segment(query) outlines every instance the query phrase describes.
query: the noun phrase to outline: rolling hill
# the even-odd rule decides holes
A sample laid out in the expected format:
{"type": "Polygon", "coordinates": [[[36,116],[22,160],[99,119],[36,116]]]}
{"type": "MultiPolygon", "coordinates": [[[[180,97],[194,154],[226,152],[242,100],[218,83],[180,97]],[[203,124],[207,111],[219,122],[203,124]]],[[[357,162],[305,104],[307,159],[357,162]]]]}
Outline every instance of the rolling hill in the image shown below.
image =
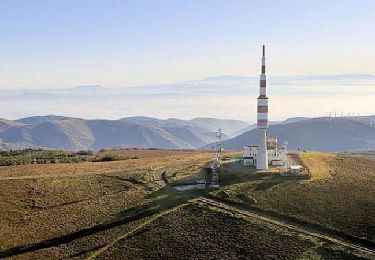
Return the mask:
{"type": "MultiPolygon", "coordinates": [[[[234,137],[239,129],[242,129],[249,126],[248,122],[237,120],[220,119],[212,118],[194,118],[190,120],[184,120],[173,118],[171,118],[164,120],[148,117],[128,117],[120,120],[127,122],[145,125],[152,125],[160,127],[187,127],[203,133],[216,133],[217,129],[221,128],[224,134],[229,137],[234,137]]],[[[210,136],[210,134],[207,135],[210,136]]]]}
{"type": "MultiPolygon", "coordinates": [[[[371,122],[375,121],[375,116],[367,117],[344,117],[332,118],[332,122],[326,117],[308,119],[292,120],[288,120],[275,125],[270,125],[268,132],[268,137],[277,137],[280,144],[287,140],[289,148],[298,148],[310,150],[315,150],[336,152],[337,151],[360,150],[375,149],[375,126],[371,122]]],[[[223,142],[224,149],[240,149],[244,146],[249,145],[257,145],[258,129],[253,129],[238,136],[223,142]]],[[[203,148],[208,148],[208,145],[203,148]]]]}
{"type": "MultiPolygon", "coordinates": [[[[197,118],[189,120],[174,119],[160,119],[148,117],[129,117],[118,120],[94,120],[57,116],[38,116],[14,120],[0,119],[0,150],[4,150],[37,147],[74,150],[97,149],[115,147],[126,147],[184,149],[195,149],[200,148],[209,149],[216,140],[215,129],[222,128],[224,133],[223,142],[224,149],[240,149],[244,146],[257,144],[258,131],[255,126],[242,121],[207,118],[197,118]],[[242,133],[232,138],[227,137],[237,133],[242,133]]],[[[284,121],[274,122],[269,126],[268,137],[276,136],[281,144],[287,141],[290,148],[298,148],[310,150],[331,151],[343,151],[375,149],[375,123],[371,126],[371,122],[375,122],[375,116],[366,117],[341,117],[330,119],[326,117],[318,118],[291,118],[284,121]]]]}
{"type": "MultiPolygon", "coordinates": [[[[142,117],[131,117],[118,120],[88,120],[77,118],[58,116],[36,116],[13,121],[4,119],[0,119],[0,150],[16,149],[34,147],[40,147],[60,149],[78,150],[89,149],[97,149],[111,147],[150,147],[161,148],[194,149],[215,141],[216,135],[212,131],[212,127],[226,126],[228,120],[212,119],[217,124],[206,129],[205,122],[203,119],[198,123],[188,120],[171,119],[163,120],[154,118],[142,117]]],[[[247,125],[246,122],[231,120],[239,126],[247,125]]],[[[232,126],[224,128],[231,131],[236,128],[232,126]]]]}

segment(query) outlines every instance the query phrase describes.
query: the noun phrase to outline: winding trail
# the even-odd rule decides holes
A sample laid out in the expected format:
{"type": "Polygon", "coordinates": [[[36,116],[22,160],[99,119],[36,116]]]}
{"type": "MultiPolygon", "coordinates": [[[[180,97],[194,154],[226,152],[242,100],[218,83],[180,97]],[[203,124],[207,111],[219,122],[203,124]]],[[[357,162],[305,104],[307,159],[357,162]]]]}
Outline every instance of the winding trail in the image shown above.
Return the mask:
{"type": "Polygon", "coordinates": [[[345,237],[324,232],[321,230],[294,223],[292,221],[286,220],[280,217],[271,217],[268,213],[264,214],[247,209],[229,205],[221,201],[203,196],[191,199],[180,204],[173,205],[175,206],[164,211],[161,211],[153,216],[145,222],[126,233],[118,237],[104,246],[96,250],[86,258],[91,260],[96,258],[114,246],[119,242],[126,239],[136,232],[162,217],[181,208],[190,203],[201,205],[204,205],[226,211],[232,213],[235,217],[251,218],[290,230],[328,242],[344,247],[351,251],[359,252],[366,255],[370,259],[375,259],[375,246],[367,243],[362,243],[359,241],[353,241],[345,237]]]}
{"type": "Polygon", "coordinates": [[[85,259],[89,260],[93,260],[94,259],[115,245],[116,243],[129,237],[144,227],[151,224],[154,221],[164,216],[165,215],[177,210],[181,208],[187,204],[180,204],[168,210],[163,211],[155,215],[148,220],[121,236],[118,237],[114,240],[102,247],[95,251],[89,256],[85,259]]]}
{"type": "Polygon", "coordinates": [[[170,169],[177,166],[175,165],[177,164],[169,164],[155,171],[153,175],[154,182],[160,187],[162,188],[166,186],[168,183],[167,179],[166,178],[166,172],[170,169]]]}
{"type": "Polygon", "coordinates": [[[168,164],[163,167],[156,170],[153,175],[153,179],[156,184],[160,187],[162,188],[168,185],[169,183],[166,174],[168,171],[169,170],[174,168],[178,166],[186,165],[190,165],[192,163],[190,162],[186,162],[184,163],[174,163],[168,164]]]}
{"type": "MultiPolygon", "coordinates": [[[[47,248],[58,246],[64,244],[126,224],[145,218],[149,218],[146,221],[122,235],[116,238],[99,248],[95,248],[86,259],[94,259],[117,244],[118,242],[126,239],[133,234],[143,228],[149,225],[154,221],[165,216],[165,215],[177,210],[186,205],[192,203],[200,205],[204,205],[226,211],[231,213],[235,216],[246,218],[253,218],[277,226],[339,245],[352,251],[363,253],[371,259],[375,259],[375,243],[368,240],[348,235],[336,230],[330,229],[326,227],[302,221],[289,216],[247,205],[219,198],[208,193],[199,197],[191,197],[186,199],[166,198],[165,204],[161,206],[160,202],[155,202],[132,209],[124,216],[116,221],[104,223],[68,234],[29,245],[11,248],[0,253],[0,258],[14,256],[47,248]]],[[[165,166],[154,171],[152,178],[155,183],[161,188],[165,187],[169,184],[166,175],[167,171],[181,165],[172,163],[165,166]]],[[[0,180],[26,179],[30,176],[11,178],[0,178],[0,180]]]]}
{"type": "MultiPolygon", "coordinates": [[[[375,259],[375,244],[370,241],[352,236],[343,233],[317,224],[313,224],[306,222],[275,212],[264,210],[254,207],[228,201],[218,198],[209,194],[197,198],[193,198],[165,211],[161,211],[146,222],[97,250],[86,259],[94,259],[107,250],[112,247],[118,242],[125,239],[138,230],[150,224],[155,220],[190,203],[201,204],[216,208],[230,212],[236,216],[256,219],[274,225],[329,242],[339,245],[349,250],[359,252],[365,254],[371,259],[375,259]]],[[[155,171],[153,178],[156,183],[161,187],[164,187],[168,185],[165,175],[168,170],[176,166],[176,164],[171,164],[155,171]]]]}
{"type": "Polygon", "coordinates": [[[266,211],[261,212],[249,209],[241,208],[229,205],[219,200],[205,197],[200,197],[191,201],[193,202],[203,204],[233,213],[240,216],[250,217],[262,221],[301,233],[340,245],[349,249],[359,251],[367,254],[375,259],[375,244],[370,241],[347,235],[340,232],[319,226],[316,228],[299,223],[288,217],[284,218],[284,216],[279,214],[266,211]]]}

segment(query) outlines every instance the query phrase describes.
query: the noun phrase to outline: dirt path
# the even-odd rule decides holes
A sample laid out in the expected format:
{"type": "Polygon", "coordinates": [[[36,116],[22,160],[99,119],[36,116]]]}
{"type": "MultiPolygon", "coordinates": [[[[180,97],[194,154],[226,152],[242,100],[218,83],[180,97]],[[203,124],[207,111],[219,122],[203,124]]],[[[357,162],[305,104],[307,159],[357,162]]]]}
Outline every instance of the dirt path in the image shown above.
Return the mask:
{"type": "Polygon", "coordinates": [[[104,175],[109,173],[113,173],[113,170],[112,172],[108,171],[110,172],[89,172],[77,173],[55,174],[47,173],[49,174],[29,175],[22,176],[8,177],[0,177],[0,181],[19,180],[26,180],[45,179],[64,178],[76,178],[81,176],[96,175],[104,175]]]}
{"type": "Polygon", "coordinates": [[[288,219],[284,219],[277,217],[271,217],[270,215],[262,214],[246,209],[235,207],[222,202],[205,197],[200,197],[191,201],[207,205],[231,212],[235,214],[253,218],[263,221],[308,235],[314,237],[340,245],[349,249],[365,253],[370,256],[375,258],[375,245],[370,242],[366,240],[362,241],[361,239],[345,235],[341,236],[335,232],[330,232],[327,228],[325,231],[312,228],[313,227],[297,224],[299,223],[294,223],[288,219]]]}
{"type": "Polygon", "coordinates": [[[189,203],[194,203],[201,204],[216,208],[230,212],[236,216],[241,216],[247,218],[253,218],[262,221],[303,234],[313,237],[342,246],[347,249],[367,255],[370,259],[375,258],[375,249],[373,245],[371,245],[357,241],[352,241],[346,237],[333,234],[328,234],[325,232],[306,226],[291,222],[290,220],[286,220],[274,217],[247,209],[240,208],[235,206],[229,205],[220,201],[205,197],[197,197],[199,198],[194,198],[180,204],[176,204],[172,207],[163,211],[160,211],[147,221],[131,230],[125,234],[119,237],[92,253],[87,259],[94,259],[112,247],[120,241],[127,238],[139,230],[149,225],[154,221],[180,208],[189,203]]]}
{"type": "MultiPolygon", "coordinates": [[[[367,240],[348,235],[326,227],[298,220],[278,213],[265,210],[258,208],[220,199],[213,196],[208,193],[202,197],[194,198],[190,197],[186,199],[166,198],[164,203],[157,201],[134,208],[125,215],[116,221],[108,222],[50,239],[33,244],[20,247],[11,248],[0,253],[0,258],[20,255],[25,253],[58,246],[80,239],[84,238],[136,221],[143,219],[147,219],[145,222],[132,229],[128,232],[118,237],[96,250],[87,259],[93,259],[97,257],[120,241],[127,238],[142,228],[149,225],[154,221],[179,208],[189,203],[198,203],[229,212],[235,215],[248,218],[252,218],[300,233],[339,245],[349,250],[366,254],[370,258],[375,258],[375,244],[367,240]]],[[[172,163],[154,171],[152,176],[155,183],[162,188],[168,185],[168,181],[166,175],[167,171],[181,164],[176,164],[172,163]]],[[[61,174],[53,176],[47,175],[30,176],[8,177],[0,177],[0,180],[16,180],[41,178],[72,177],[77,177],[77,175],[67,174],[61,174]]],[[[90,173],[79,174],[80,175],[86,175],[90,173]]],[[[91,173],[92,174],[102,174],[104,173],[91,173]]],[[[123,179],[127,181],[131,180],[123,179]]]]}
{"type": "Polygon", "coordinates": [[[154,172],[153,177],[155,183],[162,188],[168,185],[168,180],[166,176],[167,171],[174,168],[178,166],[184,165],[188,165],[192,163],[193,162],[187,162],[183,163],[178,163],[180,164],[172,163],[167,165],[159,169],[154,172]]]}
{"type": "MultiPolygon", "coordinates": [[[[171,199],[167,198],[158,201],[154,201],[147,204],[137,206],[129,209],[127,213],[123,216],[115,220],[98,224],[87,228],[82,229],[66,234],[48,239],[39,242],[26,245],[13,247],[0,252],[0,259],[18,256],[27,253],[59,246],[70,243],[76,240],[81,239],[88,238],[93,235],[113,229],[120,226],[144,219],[152,218],[144,223],[150,223],[152,219],[155,219],[182,206],[187,201],[182,198],[177,198],[171,199]]],[[[96,251],[92,255],[98,255],[98,251],[102,252],[112,244],[116,242],[112,241],[96,251]]],[[[127,234],[131,234],[146,224],[141,224],[128,232],[127,234]]],[[[123,235],[114,240],[115,241],[120,240],[127,235],[123,235]]]]}
{"type": "Polygon", "coordinates": [[[166,174],[167,170],[172,168],[177,166],[175,165],[177,164],[172,164],[165,166],[159,169],[154,172],[153,178],[156,184],[162,188],[166,186],[168,183],[167,184],[166,174]]]}
{"type": "MultiPolygon", "coordinates": [[[[172,208],[165,211],[161,211],[148,221],[119,237],[114,240],[93,253],[88,259],[94,259],[120,241],[125,239],[138,230],[150,224],[154,221],[168,213],[179,208],[187,203],[194,203],[203,204],[233,213],[238,216],[257,219],[262,221],[307,235],[313,237],[342,246],[350,250],[366,254],[371,258],[375,257],[375,245],[369,241],[363,239],[340,233],[339,231],[331,230],[328,228],[296,220],[292,218],[273,212],[265,211],[254,207],[244,208],[219,199],[207,194],[207,196],[203,197],[194,198],[186,202],[179,205],[177,204],[172,208]]],[[[165,175],[168,170],[176,166],[176,164],[170,164],[155,171],[153,177],[155,182],[161,187],[168,185],[165,175]]]]}
{"type": "Polygon", "coordinates": [[[78,175],[74,176],[71,174],[65,174],[55,175],[47,174],[43,174],[41,175],[34,175],[26,176],[8,177],[0,177],[0,181],[20,180],[27,180],[44,179],[48,179],[62,177],[75,177],[78,175]]]}
{"type": "Polygon", "coordinates": [[[103,253],[115,245],[116,243],[129,237],[144,227],[151,224],[154,221],[162,217],[167,214],[172,213],[170,212],[176,211],[185,205],[187,205],[182,203],[170,209],[161,212],[155,215],[151,218],[145,222],[136,227],[125,234],[116,238],[116,239],[95,251],[89,256],[84,259],[88,260],[92,260],[96,258],[103,253]]]}

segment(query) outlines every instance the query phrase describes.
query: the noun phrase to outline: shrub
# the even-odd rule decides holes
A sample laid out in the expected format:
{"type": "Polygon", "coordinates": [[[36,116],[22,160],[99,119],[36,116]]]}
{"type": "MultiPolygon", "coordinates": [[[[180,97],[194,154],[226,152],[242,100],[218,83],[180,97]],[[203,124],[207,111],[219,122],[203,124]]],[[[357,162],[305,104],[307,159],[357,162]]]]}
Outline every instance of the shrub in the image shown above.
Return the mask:
{"type": "Polygon", "coordinates": [[[108,161],[113,161],[118,160],[120,159],[116,156],[112,155],[106,155],[102,157],[97,161],[107,162],[108,161]]]}
{"type": "Polygon", "coordinates": [[[82,155],[85,156],[83,155],[89,156],[93,156],[94,155],[93,151],[89,150],[81,150],[77,152],[76,155],[82,155]]]}

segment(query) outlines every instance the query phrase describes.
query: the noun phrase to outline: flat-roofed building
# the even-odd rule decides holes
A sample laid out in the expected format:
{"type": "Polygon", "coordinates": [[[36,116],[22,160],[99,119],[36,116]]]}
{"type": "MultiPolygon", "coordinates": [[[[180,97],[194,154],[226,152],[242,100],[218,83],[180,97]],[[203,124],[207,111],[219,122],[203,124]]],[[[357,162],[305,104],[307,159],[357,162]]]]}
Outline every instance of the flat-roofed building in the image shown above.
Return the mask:
{"type": "MultiPolygon", "coordinates": [[[[267,157],[268,165],[279,166],[286,166],[287,164],[287,156],[288,154],[286,145],[282,146],[284,147],[279,147],[277,138],[269,138],[267,141],[267,157]]],[[[244,165],[256,165],[257,159],[258,150],[258,146],[245,146],[247,147],[243,147],[243,161],[244,165]]]]}

